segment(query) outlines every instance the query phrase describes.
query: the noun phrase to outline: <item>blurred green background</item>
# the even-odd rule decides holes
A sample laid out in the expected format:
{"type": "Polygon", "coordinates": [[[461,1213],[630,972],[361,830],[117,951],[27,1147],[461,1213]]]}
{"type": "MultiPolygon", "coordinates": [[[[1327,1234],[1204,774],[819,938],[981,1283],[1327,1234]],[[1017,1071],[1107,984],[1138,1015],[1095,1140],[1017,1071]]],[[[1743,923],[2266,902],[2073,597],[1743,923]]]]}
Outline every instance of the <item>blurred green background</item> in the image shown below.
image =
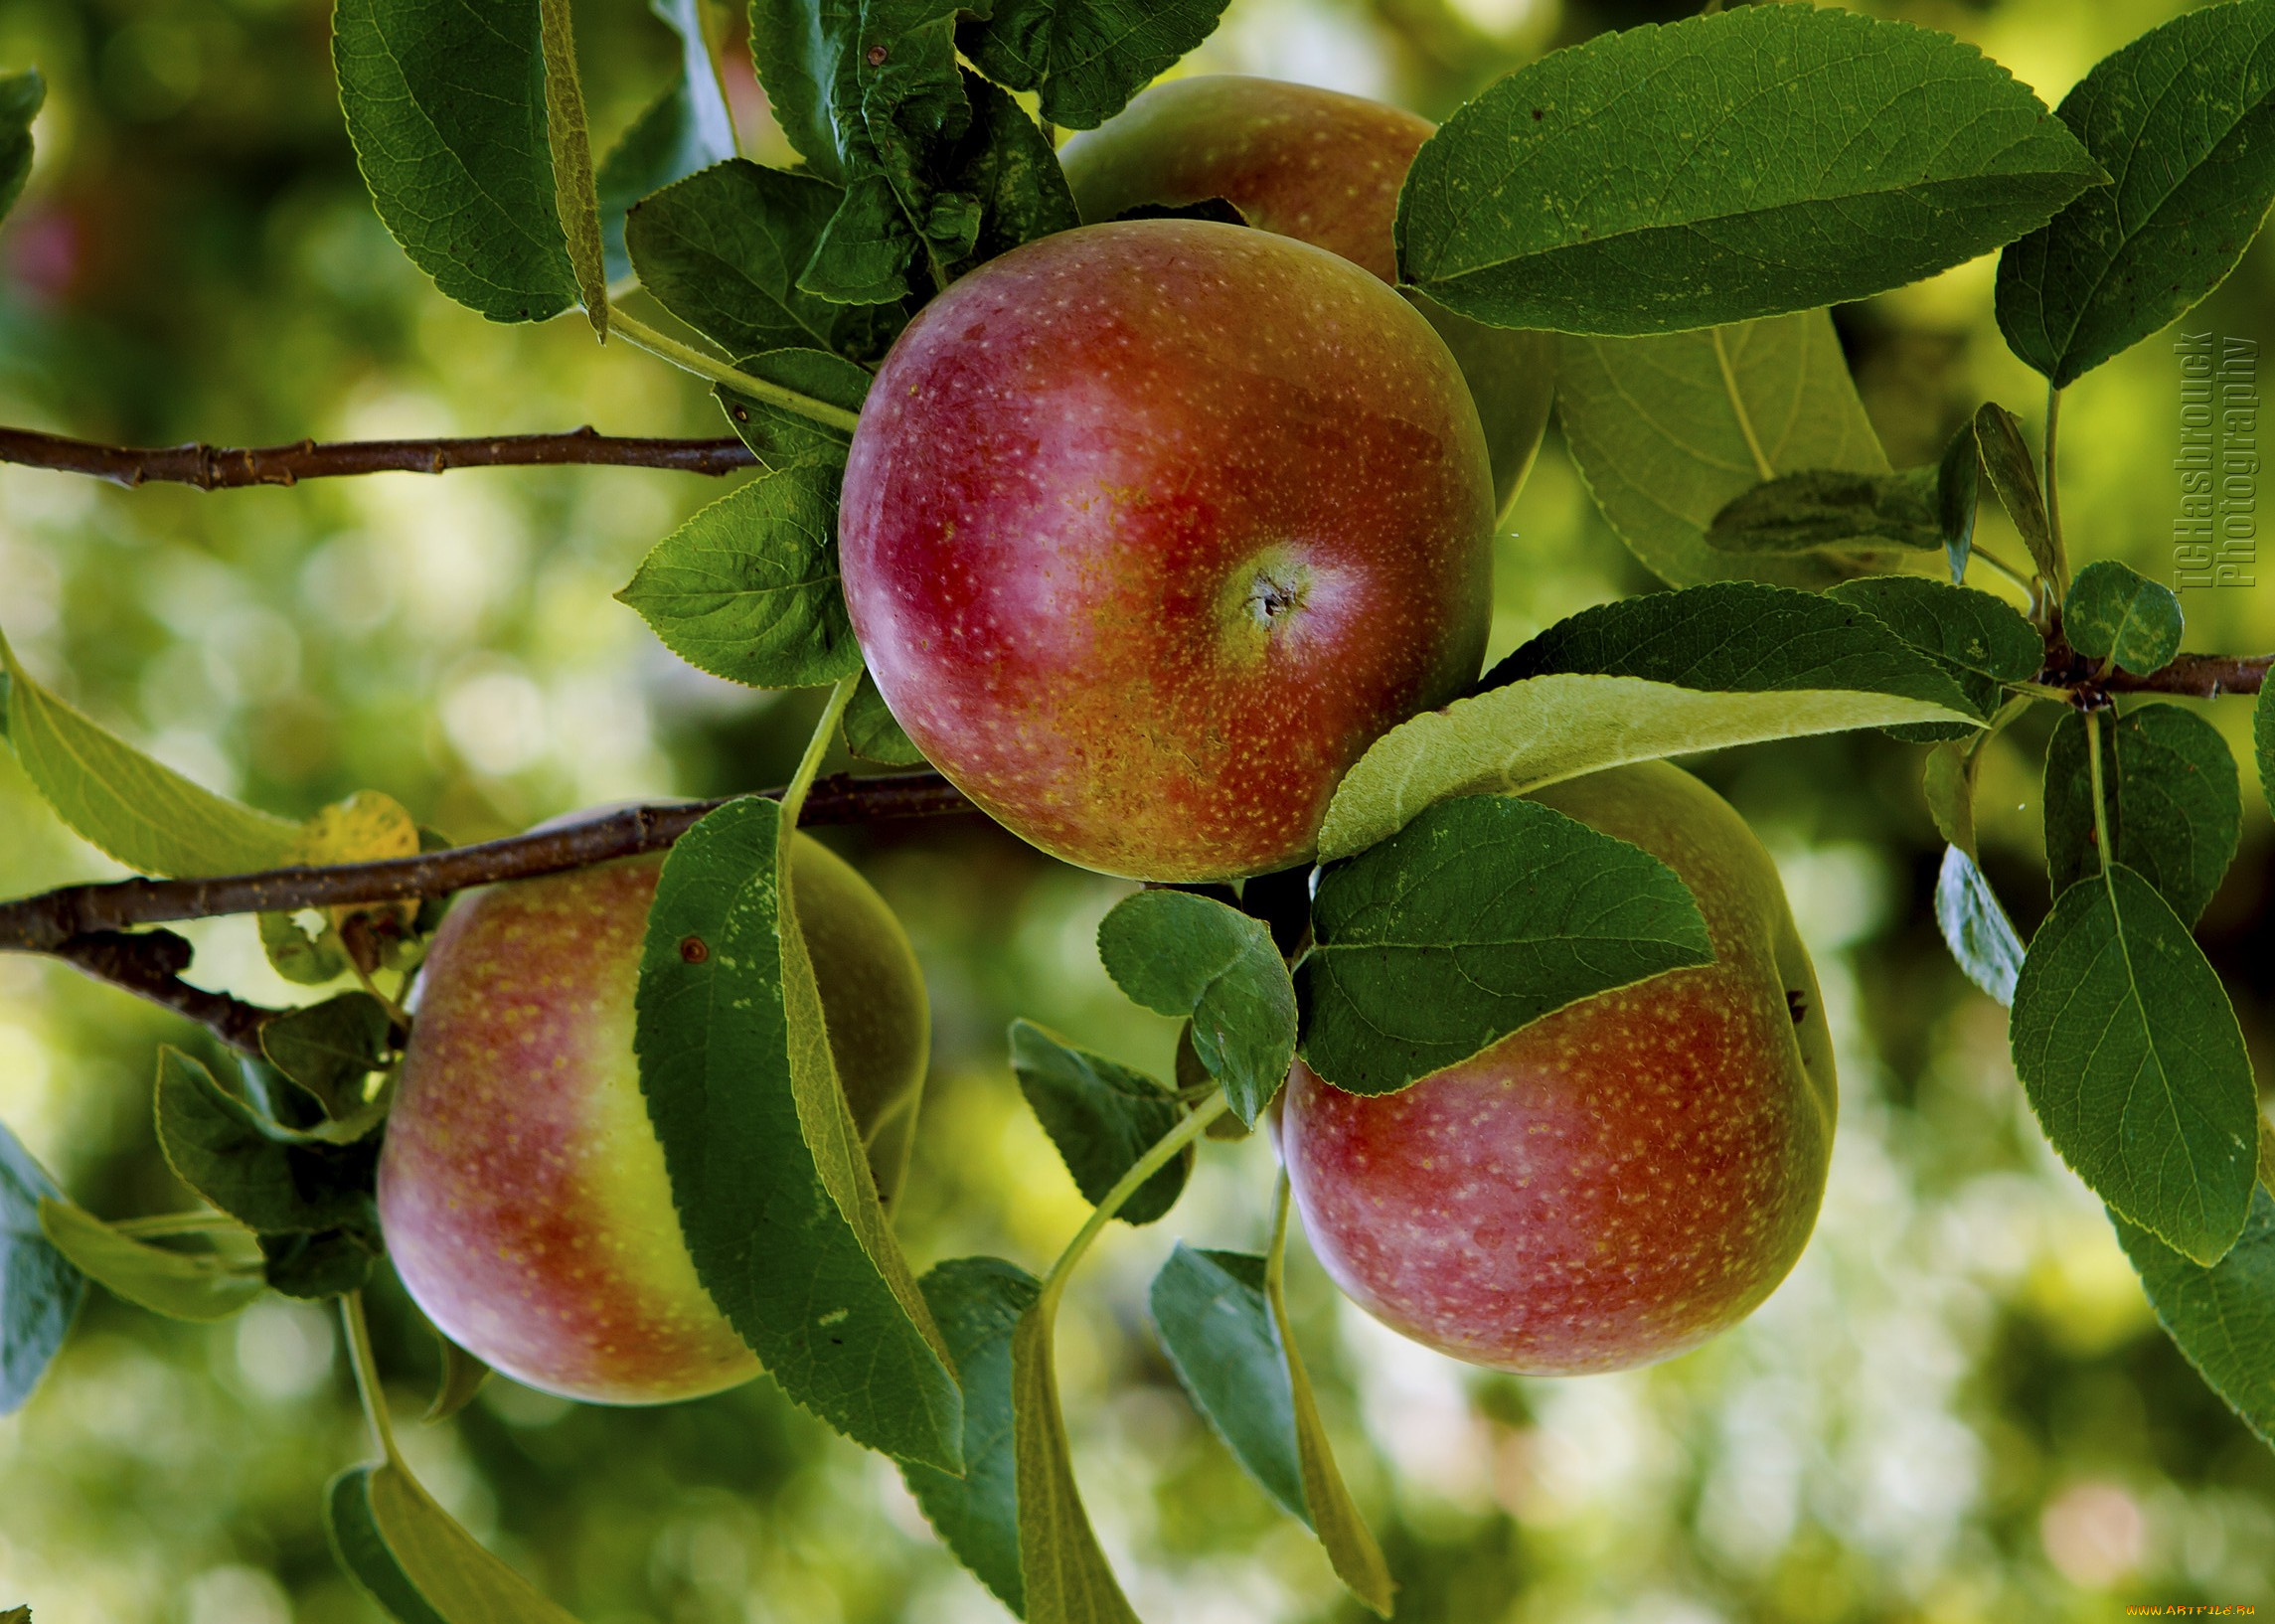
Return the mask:
{"type": "MultiPolygon", "coordinates": [[[[1773,847],[1814,950],[1841,1048],[1843,1125],[1824,1218],[1796,1274],[1747,1325],[1695,1355],[1642,1373],[1550,1382],[1489,1376],[1406,1345],[1340,1303],[1305,1260],[1291,1270],[1299,1317],[1356,1492],[1383,1534],[1412,1623],[2104,1619],[2129,1602],[2275,1603],[2275,1464],[2159,1334],[2098,1207],[2044,1148],[2010,1068],[2001,1014],[1950,967],[1927,909],[1938,849],[1917,792],[1919,750],[1873,736],[1756,747],[1699,763],[1773,847]]],[[[633,470],[472,471],[206,495],[0,468],[0,624],[33,671],[196,778],[295,816],[368,785],[465,841],[600,799],[733,791],[780,780],[810,725],[812,699],[736,691],[678,664],[610,594],[654,540],[723,484],[633,470]]],[[[40,66],[52,82],[31,189],[0,235],[0,421],[130,443],[559,429],[718,433],[701,387],[566,318],[535,330],[493,327],[440,298],[390,243],[362,193],[332,95],[326,9],[307,0],[0,0],[0,66],[40,66]]],[[[0,1607],[29,1600],[42,1624],[276,1624],[377,1618],[333,1568],[318,1520],[319,1487],[366,1448],[332,1320],[274,1297],[212,1329],[158,1322],[96,1291],[44,1390],[0,1429],[0,1607]]],[[[937,1547],[889,1466],[835,1439],[763,1383],[702,1403],[646,1412],[577,1407],[499,1381],[456,1422],[406,1431],[412,1462],[441,1501],[589,1624],[962,1624],[1005,1616],[937,1547]]],[[[835,836],[903,913],[924,959],[939,1023],[927,1122],[902,1227],[917,1263],[984,1249],[1042,1267],[1084,1211],[1007,1075],[1001,1032],[1015,1012],[1165,1072],[1172,1029],[1124,1003],[1097,967],[1091,930],[1122,890],[962,820],[835,836]]],[[[1272,1177],[1268,1149],[1212,1144],[1185,1205],[1154,1230],[1115,1229],[1068,1301],[1060,1361],[1084,1491],[1139,1610],[1158,1624],[1355,1619],[1315,1546],[1246,1482],[1186,1406],[1144,1320],[1143,1287],[1176,1230],[1208,1245],[1260,1246],[1272,1177]]],[[[193,1041],[179,1022],[42,961],[0,955],[0,1112],[79,1200],[114,1218],[183,1204],[151,1141],[153,1044],[193,1041]]],[[[1491,78],[1556,44],[1676,13],[1643,0],[1241,0],[1190,67],[1309,80],[1444,113],[1491,78]]],[[[1980,398],[2038,415],[2040,391],[1995,333],[1990,259],[1838,315],[1869,406],[1898,464],[1922,462],[1980,398]]],[[[2179,372],[2163,338],[2088,376],[2064,410],[2064,505],[2073,552],[2169,574],[2179,372]]],[[[1553,435],[1502,546],[1494,654],[1571,610],[1649,584],[1595,515],[1553,435]]],[[[2101,55],[2181,8],[2162,0],[1926,0],[1872,8],[1973,39],[2051,102],[2101,55]]],[[[2275,845],[2250,794],[2242,854],[2204,927],[2267,1076],[2275,845]]],[[[1993,746],[1983,793],[1987,865],[2027,932],[2046,906],[2036,822],[2041,723],[1993,746]]],[[[605,140],[665,82],[675,47],[637,0],[579,0],[586,90],[605,140]]],[[[0,751],[0,893],[118,872],[60,828],[0,751]]],[[[2274,582],[2186,594],[2193,647],[2275,646],[2274,582]]],[[[242,919],[197,926],[199,979],[272,1002],[310,996],[275,981],[242,919]]],[[[2263,244],[2188,326],[2264,339],[2275,324],[2275,253],[2263,244]]],[[[423,1405],[433,1345],[391,1283],[375,1302],[382,1360],[406,1415],[423,1405]]],[[[779,153],[746,73],[733,84],[753,152],[779,153]]],[[[2240,742],[2244,707],[2213,709],[2240,742]]]]}

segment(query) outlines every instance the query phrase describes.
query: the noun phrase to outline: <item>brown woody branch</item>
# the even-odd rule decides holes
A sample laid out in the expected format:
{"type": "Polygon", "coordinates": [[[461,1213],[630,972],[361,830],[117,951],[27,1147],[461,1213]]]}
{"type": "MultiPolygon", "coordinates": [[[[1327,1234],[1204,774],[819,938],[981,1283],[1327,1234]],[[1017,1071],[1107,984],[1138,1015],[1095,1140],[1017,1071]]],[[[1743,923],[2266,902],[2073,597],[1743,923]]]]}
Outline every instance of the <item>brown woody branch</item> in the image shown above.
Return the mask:
{"type": "Polygon", "coordinates": [[[2057,634],[2048,641],[2046,662],[2037,679],[2040,684],[2070,690],[2078,703],[2091,707],[2104,703],[2106,696],[2119,693],[2154,693],[2202,698],[2259,694],[2275,655],[2220,655],[2184,653],[2159,671],[2139,676],[2115,669],[2102,672],[2099,663],[2079,654],[2057,634]]]}
{"type": "Polygon", "coordinates": [[[651,468],[718,476],[755,465],[755,458],[739,440],[609,437],[587,425],[568,432],[484,437],[328,442],[309,440],[277,446],[228,448],[199,443],[159,448],[116,447],[24,429],[0,427],[0,462],[93,476],[130,488],[154,481],[187,484],[208,490],[265,485],[294,485],[299,480],[398,471],[437,474],[456,468],[549,465],[601,465],[651,468]]]}
{"type": "MultiPolygon", "coordinates": [[[[436,896],[484,884],[558,873],[667,848],[722,800],[627,807],[512,837],[409,858],[328,867],[299,867],[204,880],[140,880],[73,886],[0,904],[0,949],[51,955],[198,1021],[232,1047],[257,1056],[259,1028],[276,1012],[183,982],[192,945],[171,931],[131,931],[126,927],[204,917],[436,896]]],[[[809,794],[799,822],[811,826],[947,815],[973,810],[970,802],[935,772],[918,772],[857,778],[843,773],[817,781],[809,794]]]]}

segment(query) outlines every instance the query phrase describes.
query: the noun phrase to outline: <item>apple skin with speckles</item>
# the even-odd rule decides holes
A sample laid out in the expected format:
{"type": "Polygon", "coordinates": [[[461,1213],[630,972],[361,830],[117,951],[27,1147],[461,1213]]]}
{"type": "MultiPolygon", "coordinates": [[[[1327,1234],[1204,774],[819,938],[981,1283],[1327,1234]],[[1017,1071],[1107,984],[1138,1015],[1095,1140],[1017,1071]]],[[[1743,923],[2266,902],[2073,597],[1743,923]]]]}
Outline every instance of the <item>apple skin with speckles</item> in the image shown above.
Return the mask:
{"type": "Polygon", "coordinates": [[[1076,228],[1016,248],[963,277],[922,309],[886,358],[854,435],[840,513],[841,565],[851,617],[881,694],[913,742],[974,802],[1021,837],[1074,865],[1141,880],[1214,881],[1281,869],[1310,856],[1335,783],[1374,739],[1403,719],[1453,699],[1478,674],[1489,621],[1493,503],[1484,434],[1454,359],[1426,321],[1377,278],[1322,248],[1214,221],[1150,220],[1076,228]]]}
{"type": "MultiPolygon", "coordinates": [[[[635,991],[645,923],[663,862],[661,854],[478,891],[449,912],[421,968],[416,1014],[379,1166],[379,1210],[388,1250],[409,1294],[443,1333],[500,1371],[534,1387],[593,1403],[658,1403],[702,1396],[754,1377],[760,1367],[701,1285],[678,1222],[662,1152],[640,1090],[633,1044],[635,991]]],[[[887,904],[847,863],[801,834],[791,860],[800,919],[814,964],[835,1058],[883,1195],[898,1189],[930,1046],[928,1007],[910,945],[887,904]]]]}
{"type": "Polygon", "coordinates": [[[1692,889],[1706,922],[1716,961],[1579,1001],[1395,1094],[1361,1098],[1330,1086],[1297,1062],[1285,1095],[1278,1137],[1310,1243],[1340,1288],[1380,1320],[1414,1340],[1469,1363],[1543,1376],[1604,1372],[1663,1360],[1702,1344],[1752,1312],[1788,1273],[1809,1238],[1825,1186],[1837,1109],[1833,1055],[1818,988],[1771,860],[1739,816],[1713,792],[1670,764],[1654,762],[1597,773],[1539,791],[1533,798],[1661,857],[1692,889]]]}
{"type": "MultiPolygon", "coordinates": [[[[1236,75],[1203,75],[1157,82],[1097,129],[1076,134],[1060,151],[1061,164],[1083,220],[1105,222],[1141,206],[1187,207],[1219,198],[1235,206],[1250,226],[1314,244],[1353,261],[1391,285],[1397,282],[1394,225],[1398,193],[1416,152],[1435,130],[1428,120],[1401,108],[1316,86],[1236,75]]],[[[1476,399],[1492,461],[1498,509],[1506,513],[1533,464],[1553,399],[1553,335],[1490,328],[1418,294],[1408,294],[1452,350],[1476,399]]]]}

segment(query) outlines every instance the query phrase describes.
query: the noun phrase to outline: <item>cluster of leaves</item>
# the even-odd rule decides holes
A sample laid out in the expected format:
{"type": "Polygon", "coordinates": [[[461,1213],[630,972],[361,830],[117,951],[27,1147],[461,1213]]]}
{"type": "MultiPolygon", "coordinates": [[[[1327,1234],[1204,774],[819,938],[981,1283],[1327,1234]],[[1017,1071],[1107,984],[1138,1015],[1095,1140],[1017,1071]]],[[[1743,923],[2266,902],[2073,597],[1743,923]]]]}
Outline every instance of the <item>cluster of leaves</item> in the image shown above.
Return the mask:
{"type": "MultiPolygon", "coordinates": [[[[2114,564],[2071,572],[2017,418],[1986,405],[1932,467],[1894,472],[1865,419],[1822,306],[1900,285],[2003,245],[1998,314],[2014,348],[2058,388],[2190,307],[2232,268],[2275,195],[2264,44],[2275,3],[2247,0],[2186,17],[2116,54],[2051,113],[2002,69],[1945,34],[1836,11],[1764,6],[1602,36],[1511,75],[1454,116],[1415,159],[1396,219],[1402,279],[1477,321],[1560,332],[1560,404],[1570,448],[1613,528],[1677,589],[1586,611],[1527,642],[1456,703],[1391,730],[1348,774],[1326,814],[1316,875],[1222,892],[1145,891],[1107,916],[1099,953],[1132,1000],[1188,1022],[1174,1085],[1141,1075],[1024,1022],[1012,1030],[1013,1069],[1095,1213],[1044,1279],[1000,1258],[957,1259],[916,1278],[892,1231],[835,1072],[786,864],[799,796],[731,802],[684,836],[665,865],[639,975],[636,1051],[689,1247],[706,1288],[790,1397],[899,1465],[947,1543],[1016,1613],[1043,1622],[1133,1618],[1083,1514],[1053,1372],[1053,1317],[1073,1266],[1103,1224],[1170,1212],[1202,1135],[1253,1124],[1296,1059],[1359,1094],[1399,1090],[1574,1001],[1711,958],[1698,903],[1659,860],[1521,796],[1622,762],[1856,728],[1931,741],[1926,792],[1949,842],[1937,914],[1968,973],[2012,1005],[2016,1062],[2050,1140],[2108,1204],[2167,1327],[2260,1433],[2275,1436],[2275,1338],[2234,1335],[2274,1314],[2275,1198],[2254,1189],[2257,1101],[2232,1009],[2189,929],[2231,858],[2242,808],[2233,762],[2207,723],[2174,706],[2086,707],[2057,727],[2046,766],[2051,915],[2026,949],[1976,865],[1971,793],[1983,746],[2074,659],[2088,701],[2111,671],[2153,674],[2179,652],[2178,600],[2114,564]],[[2027,576],[1974,546],[1983,475],[2031,549],[2027,576]],[[1980,560],[2025,585],[2027,613],[1965,582],[1980,560]],[[1951,580],[1894,572],[1912,553],[1941,553],[1951,580]]],[[[772,170],[737,157],[700,0],[657,0],[685,47],[681,71],[610,155],[592,162],[562,0],[341,0],[335,55],[349,129],[382,220],[445,293],[497,320],[541,320],[570,309],[703,372],[765,471],[662,540],[621,595],[692,665],[755,687],[832,686],[830,723],[873,759],[921,760],[867,679],[837,575],[836,497],[873,363],[933,291],[990,256],[1077,222],[1050,141],[1013,92],[1055,124],[1095,125],[1210,31],[1219,7],[1116,0],[752,0],[754,63],[802,166],[772,170]],[[709,350],[645,329],[610,292],[628,275],[709,350]]],[[[350,1291],[372,1262],[369,1170],[397,1024],[368,990],[278,1023],[241,1090],[171,1051],[160,1061],[159,1132],[177,1172],[229,1221],[207,1251],[175,1250],[67,1207],[13,1143],[0,1144],[0,1205],[15,1216],[0,1322],[0,1395],[21,1399],[64,1331],[82,1271],[163,1312],[226,1313],[255,1290],[350,1291]]],[[[1356,1596],[1386,1613],[1390,1579],[1329,1457],[1282,1300],[1285,1195],[1266,1254],[1176,1249],[1150,1296],[1161,1338],[1198,1408],[1275,1501],[1313,1530],[1356,1596]]],[[[7,659],[9,743],[66,822],[137,869],[183,876],[416,851],[422,835],[402,808],[365,796],[294,826],[202,792],[79,718],[7,659]]],[[[385,1440],[384,1459],[335,1484],[331,1514],[342,1560],[403,1620],[560,1617],[443,1519],[385,1440]]],[[[278,968],[313,981],[408,968],[431,918],[362,909],[263,926],[278,968]]],[[[21,182],[39,83],[0,79],[0,205],[21,182]]],[[[2275,778],[2275,711],[2261,708],[2261,771],[2275,778]]]]}

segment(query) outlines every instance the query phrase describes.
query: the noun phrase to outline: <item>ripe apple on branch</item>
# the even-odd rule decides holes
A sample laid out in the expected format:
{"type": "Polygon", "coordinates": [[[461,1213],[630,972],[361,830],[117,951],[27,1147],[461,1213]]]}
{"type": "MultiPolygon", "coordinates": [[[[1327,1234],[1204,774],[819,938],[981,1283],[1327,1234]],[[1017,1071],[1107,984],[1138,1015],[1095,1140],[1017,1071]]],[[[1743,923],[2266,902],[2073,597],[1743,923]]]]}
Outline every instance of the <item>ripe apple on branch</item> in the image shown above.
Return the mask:
{"type": "MultiPolygon", "coordinates": [[[[2233,267],[2275,196],[2275,154],[2231,144],[2275,10],[2260,0],[2191,14],[2115,54],[2056,111],[1951,35],[1831,9],[1755,7],[1597,36],[1510,74],[1437,128],[1391,107],[1251,78],[1158,80],[1215,26],[1212,6],[1133,14],[1110,0],[953,11],[752,0],[753,64],[797,164],[741,157],[697,8],[667,96],[596,165],[566,5],[498,0],[479,23],[409,0],[349,0],[334,21],[347,125],[380,218],[443,293],[497,321],[584,320],[714,385],[734,444],[538,434],[493,442],[140,452],[8,429],[0,453],[60,469],[221,486],[394,467],[571,461],[760,472],[663,538],[619,596],[691,665],[749,686],[828,695],[791,782],[701,807],[630,808],[457,849],[376,791],[297,824],[204,790],[74,710],[1,644],[8,745],[65,824],[146,878],[0,903],[0,946],[55,955],[186,1015],[248,1061],[240,1084],[169,1049],[155,1090],[159,1141],[198,1210],[111,1224],[66,1201],[11,1139],[0,1366],[19,1404],[61,1344],[86,1278],[159,1313],[221,1319],[266,1289],[339,1302],[380,1457],[335,1479],[325,1510],[339,1559],[377,1605],[411,1624],[564,1616],[417,1487],[383,1400],[360,1291],[384,1257],[456,1350],[447,1400],[487,1362],[550,1391],[617,1404],[690,1398],[765,1371],[791,1400],[894,1463],[956,1558],[1035,1624],[1135,1618],[1084,1512],[1055,1373],[1055,1312],[1100,1231],[1173,1212],[1201,1139],[1269,1124],[1284,1167],[1265,1252],[1175,1251],[1152,1290],[1157,1331],[1196,1405],[1362,1602],[1388,1615],[1396,1578],[1336,1467],[1285,1304],[1290,1210],[1335,1283],[1391,1328],[1464,1361],[1544,1375],[1628,1368],[1693,1349],[1757,1308],[1803,1252],[1824,1191],[1838,1106],[1824,1005],[1770,858],[1734,811],[1668,758],[1854,729],[1925,748],[1924,796],[1947,842],[1936,918],[1964,970],[2010,1009],[2016,1070],[2051,1144],[2104,1203],[2171,1336],[2248,1426],[2275,1438],[2275,1354],[2228,1329],[2275,1323],[2267,1134],[2234,1008],[2190,929],[2233,856],[2242,795],[2227,745],[2196,714],[2137,697],[2259,690],[2266,657],[2183,654],[2180,599],[2112,560],[2070,568],[2055,456],[2061,388],[2199,301],[2233,267]],[[1144,883],[1099,927],[1100,962],[1132,1001],[1184,1023],[1177,1077],[1159,1080],[1021,1021],[1011,1065],[1091,1212],[1041,1276],[1004,1257],[912,1264],[894,1221],[918,1121],[928,1011],[905,934],[874,891],[800,823],[978,811],[1066,863],[1144,883]],[[1826,312],[1998,249],[2001,330],[2049,386],[2039,442],[1986,402],[1928,467],[1890,469],[1840,361],[1826,312]],[[1671,584],[1546,626],[1484,674],[1497,527],[1538,448],[1552,392],[1573,458],[1613,530],[1671,584]],[[2046,765],[2052,912],[2025,946],[1977,863],[1972,796],[1985,743],[2039,704],[2064,708],[2046,765]],[[191,945],[152,924],[253,912],[279,968],[335,993],[287,1013],[190,984],[191,945]],[[2029,553],[1996,558],[1974,530],[1985,478],[2029,553]],[[818,776],[839,737],[899,775],[818,776]],[[2143,217],[2124,190],[2141,153],[2172,190],[2143,217]],[[2169,96],[2103,95],[2151,63],[2169,96]]],[[[0,207],[21,185],[42,83],[0,78],[0,207]]],[[[2275,702],[2261,700],[2259,768],[2275,777],[2275,702]]]]}

